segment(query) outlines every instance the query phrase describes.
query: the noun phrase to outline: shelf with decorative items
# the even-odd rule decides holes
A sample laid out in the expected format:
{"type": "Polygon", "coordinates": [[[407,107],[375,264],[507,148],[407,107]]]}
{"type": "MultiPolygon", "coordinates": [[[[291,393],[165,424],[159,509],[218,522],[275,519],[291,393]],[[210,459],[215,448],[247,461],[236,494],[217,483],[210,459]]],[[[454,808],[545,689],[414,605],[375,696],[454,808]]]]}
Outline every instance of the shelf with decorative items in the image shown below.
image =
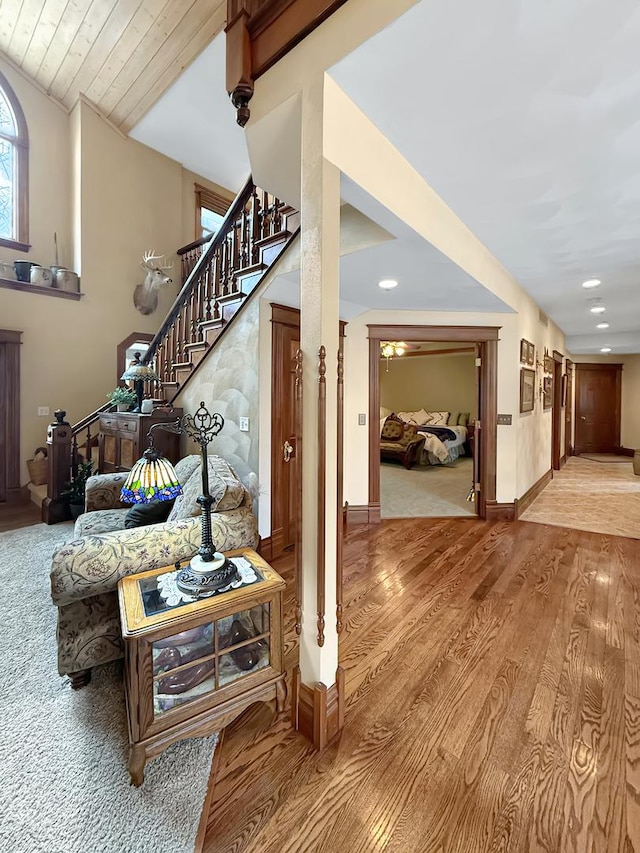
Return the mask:
{"type": "Polygon", "coordinates": [[[84,294],[77,292],[73,292],[59,289],[55,287],[38,285],[33,284],[26,282],[10,279],[0,277],[0,288],[4,288],[40,295],[45,295],[54,297],[79,301],[84,294]]]}
{"type": "Polygon", "coordinates": [[[236,568],[236,577],[225,587],[203,596],[192,596],[183,592],[176,583],[180,565],[156,569],[120,579],[118,589],[122,632],[125,643],[125,680],[130,744],[129,767],[132,783],[139,786],[142,782],[146,762],[180,739],[208,735],[223,728],[253,703],[274,701],[278,712],[283,711],[286,695],[282,618],[282,598],[285,582],[254,550],[246,548],[228,552],[225,556],[236,568]]]}

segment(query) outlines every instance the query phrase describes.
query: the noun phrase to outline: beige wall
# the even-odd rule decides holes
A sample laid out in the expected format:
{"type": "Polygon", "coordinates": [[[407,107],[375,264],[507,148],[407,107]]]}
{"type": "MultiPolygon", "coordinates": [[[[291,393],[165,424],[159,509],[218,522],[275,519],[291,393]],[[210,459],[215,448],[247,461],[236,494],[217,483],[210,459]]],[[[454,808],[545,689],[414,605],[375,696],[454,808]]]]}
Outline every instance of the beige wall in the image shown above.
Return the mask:
{"type": "Polygon", "coordinates": [[[196,204],[194,184],[197,183],[204,187],[225,197],[232,203],[235,196],[233,192],[186,169],[182,169],[182,235],[179,247],[190,243],[200,236],[196,232],[196,204]]]}
{"type": "Polygon", "coordinates": [[[640,354],[622,355],[615,355],[571,355],[570,358],[577,363],[623,363],[621,397],[621,443],[623,447],[631,449],[640,449],[640,354]]]}
{"type": "Polygon", "coordinates": [[[476,413],[476,379],[475,356],[468,354],[405,356],[380,362],[380,404],[394,411],[415,411],[423,408],[428,411],[470,412],[473,418],[476,413]]]}

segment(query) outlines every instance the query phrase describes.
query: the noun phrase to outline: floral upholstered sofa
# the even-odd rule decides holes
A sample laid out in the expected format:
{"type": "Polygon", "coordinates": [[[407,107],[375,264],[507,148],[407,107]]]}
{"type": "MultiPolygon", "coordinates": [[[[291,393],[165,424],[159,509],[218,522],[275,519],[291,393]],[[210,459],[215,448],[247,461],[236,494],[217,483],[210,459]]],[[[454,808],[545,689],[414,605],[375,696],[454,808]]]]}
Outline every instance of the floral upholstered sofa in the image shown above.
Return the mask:
{"type": "MultiPolygon", "coordinates": [[[[127,575],[188,559],[197,551],[201,541],[200,507],[195,501],[202,491],[201,456],[193,455],[180,460],[175,467],[184,492],[175,502],[167,520],[161,523],[125,529],[125,517],[128,511],[119,502],[120,491],[128,473],[97,475],[87,481],[85,513],[77,519],[72,540],[60,545],[53,554],[51,572],[51,595],[58,609],[57,633],[59,673],[69,676],[73,688],[81,687],[90,680],[91,667],[123,657],[123,652],[116,590],[119,579],[127,575]]],[[[218,550],[225,551],[242,547],[258,547],[257,522],[252,510],[253,496],[223,459],[210,455],[208,466],[210,492],[214,499],[211,520],[213,542],[218,550]]]]}

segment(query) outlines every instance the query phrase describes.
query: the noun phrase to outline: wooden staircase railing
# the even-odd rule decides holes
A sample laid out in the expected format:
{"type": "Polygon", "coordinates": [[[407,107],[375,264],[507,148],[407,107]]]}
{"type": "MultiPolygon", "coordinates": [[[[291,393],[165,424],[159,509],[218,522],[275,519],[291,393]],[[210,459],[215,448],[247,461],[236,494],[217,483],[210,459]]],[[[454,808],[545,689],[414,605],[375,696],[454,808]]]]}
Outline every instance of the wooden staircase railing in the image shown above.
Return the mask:
{"type": "MultiPolygon", "coordinates": [[[[274,196],[255,186],[250,177],[229,209],[218,232],[214,236],[196,241],[178,250],[186,280],[143,359],[145,363],[153,362],[161,384],[163,397],[170,403],[193,374],[199,363],[228,327],[243,305],[299,231],[299,212],[274,196]]],[[[72,426],[64,420],[66,412],[56,411],[56,423],[49,426],[47,438],[49,473],[47,495],[42,507],[42,520],[49,524],[69,518],[68,506],[61,496],[65,484],[76,472],[80,461],[97,461],[92,450],[99,444],[96,424],[102,413],[114,407],[108,402],[72,426]]],[[[153,389],[148,384],[145,395],[153,396],[153,389]]]]}
{"type": "Polygon", "coordinates": [[[196,241],[185,248],[181,257],[190,256],[189,264],[199,249],[203,253],[197,260],[159,331],[151,343],[144,358],[145,363],[154,362],[166,399],[170,402],[186,382],[211,346],[224,331],[237,311],[298,230],[299,213],[276,197],[256,187],[250,177],[229,208],[218,232],[207,242],[196,241]]]}

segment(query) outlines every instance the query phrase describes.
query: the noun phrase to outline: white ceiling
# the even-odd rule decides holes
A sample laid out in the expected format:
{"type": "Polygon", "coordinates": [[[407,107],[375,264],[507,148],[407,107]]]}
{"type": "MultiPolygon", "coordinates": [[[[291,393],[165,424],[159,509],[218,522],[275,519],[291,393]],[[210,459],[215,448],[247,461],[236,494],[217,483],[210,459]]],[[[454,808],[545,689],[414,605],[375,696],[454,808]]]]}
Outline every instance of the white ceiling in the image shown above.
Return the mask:
{"type": "Polygon", "coordinates": [[[236,193],[245,182],[251,170],[243,131],[235,122],[235,112],[225,90],[225,37],[222,33],[210,43],[137,124],[130,133],[133,138],[179,162],[186,168],[236,193]]]}
{"type": "MultiPolygon", "coordinates": [[[[635,0],[563,0],[562,5],[543,0],[459,0],[454,4],[422,1],[335,66],[329,73],[565,332],[569,352],[590,353],[611,345],[614,353],[640,352],[640,54],[640,7],[635,0]],[[590,314],[588,299],[601,296],[608,309],[603,317],[590,314]],[[586,292],[580,282],[594,276],[603,280],[602,287],[586,292]],[[594,329],[602,318],[611,324],[606,332],[594,329]]],[[[131,135],[209,179],[236,190],[250,170],[244,134],[238,127],[224,87],[224,36],[218,36],[138,124],[131,135]]],[[[439,308],[447,287],[450,303],[462,310],[505,310],[488,304],[488,293],[431,247],[419,247],[415,234],[398,254],[399,241],[342,258],[343,296],[356,313],[364,307],[439,308]],[[391,294],[369,289],[381,268],[393,267],[395,276],[413,283],[391,294]]],[[[386,227],[380,207],[373,216],[366,195],[343,183],[343,197],[386,227]]]]}
{"type": "Polygon", "coordinates": [[[567,334],[570,352],[592,352],[607,344],[617,352],[640,352],[640,5],[634,0],[565,0],[561,3],[539,0],[458,0],[454,4],[422,1],[330,70],[336,81],[567,334]],[[608,310],[602,318],[589,313],[587,299],[601,296],[608,310]],[[587,293],[580,283],[591,276],[602,279],[602,286],[587,293]],[[594,328],[601,318],[611,323],[606,333],[594,328]]]}

